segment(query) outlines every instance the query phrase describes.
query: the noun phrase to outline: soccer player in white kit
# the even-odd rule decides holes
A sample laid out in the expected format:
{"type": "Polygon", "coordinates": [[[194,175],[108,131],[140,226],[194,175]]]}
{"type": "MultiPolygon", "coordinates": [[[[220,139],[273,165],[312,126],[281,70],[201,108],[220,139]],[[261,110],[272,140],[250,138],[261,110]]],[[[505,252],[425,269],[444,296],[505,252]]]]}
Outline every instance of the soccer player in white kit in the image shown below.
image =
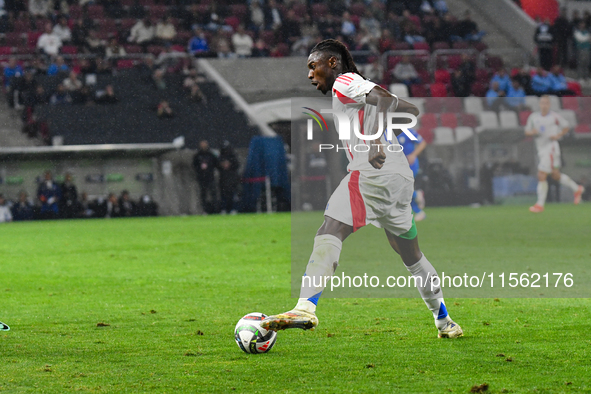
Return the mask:
{"type": "Polygon", "coordinates": [[[546,95],[541,97],[539,103],[540,111],[532,113],[529,117],[525,129],[525,135],[535,137],[535,141],[539,163],[538,168],[537,202],[529,210],[535,213],[543,212],[548,190],[547,176],[550,174],[554,180],[559,181],[561,185],[571,188],[574,194],[574,204],[579,204],[584,191],[584,187],[575,183],[569,176],[560,172],[561,162],[561,155],[559,141],[569,130],[569,124],[562,116],[551,110],[550,97],[546,95]]]}
{"type": "MultiPolygon", "coordinates": [[[[293,310],[277,315],[269,316],[260,323],[263,328],[276,331],[288,328],[314,329],[319,324],[315,312],[318,301],[326,284],[325,278],[329,278],[336,272],[343,242],[349,235],[368,224],[384,228],[390,245],[401,257],[407,269],[416,280],[417,289],[433,316],[440,338],[455,338],[463,335],[462,329],[449,317],[440,286],[431,281],[438,276],[436,271],[420,250],[411,205],[414,180],[412,171],[406,158],[393,134],[390,141],[386,134],[374,141],[357,138],[351,130],[351,139],[341,141],[349,158],[348,173],[329,199],[325,212],[325,219],[315,238],[314,247],[304,275],[312,280],[303,280],[299,300],[293,310]],[[362,145],[368,149],[354,149],[362,145]]],[[[333,110],[342,112],[347,115],[351,129],[357,124],[361,133],[365,135],[377,135],[380,122],[377,120],[388,112],[405,112],[418,116],[418,109],[412,104],[398,98],[379,86],[363,77],[358,71],[348,50],[341,42],[330,39],[319,43],[312,49],[308,59],[308,77],[321,93],[333,92],[333,110]]],[[[384,118],[382,126],[388,124],[384,118]]],[[[338,132],[339,124],[335,118],[338,132]]]]}

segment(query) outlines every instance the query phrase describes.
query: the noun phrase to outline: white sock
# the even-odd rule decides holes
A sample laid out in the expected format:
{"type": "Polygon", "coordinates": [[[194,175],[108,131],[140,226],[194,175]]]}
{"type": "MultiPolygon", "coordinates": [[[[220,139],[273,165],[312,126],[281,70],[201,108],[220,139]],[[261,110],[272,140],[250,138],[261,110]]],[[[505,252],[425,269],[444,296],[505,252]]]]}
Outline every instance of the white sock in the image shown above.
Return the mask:
{"type": "Polygon", "coordinates": [[[295,309],[304,310],[311,313],[315,312],[318,300],[327,283],[338,267],[338,263],[342,246],[342,242],[336,237],[332,235],[321,235],[315,237],[314,248],[309,260],[306,270],[305,276],[302,280],[302,285],[299,299],[295,309]]]}
{"type": "Polygon", "coordinates": [[[566,186],[570,188],[575,192],[578,190],[578,184],[574,181],[567,175],[565,174],[561,174],[560,179],[560,184],[566,186]]]}
{"type": "Polygon", "coordinates": [[[406,267],[409,272],[416,278],[416,282],[417,288],[426,305],[431,311],[435,320],[435,323],[438,329],[442,329],[451,319],[448,314],[445,305],[441,288],[439,285],[436,287],[431,285],[431,278],[439,276],[434,268],[424,255],[419,261],[411,266],[406,267]]]}
{"type": "Polygon", "coordinates": [[[548,182],[546,181],[539,181],[537,187],[537,193],[538,199],[536,204],[541,206],[543,207],[545,203],[548,191],[548,182]]]}

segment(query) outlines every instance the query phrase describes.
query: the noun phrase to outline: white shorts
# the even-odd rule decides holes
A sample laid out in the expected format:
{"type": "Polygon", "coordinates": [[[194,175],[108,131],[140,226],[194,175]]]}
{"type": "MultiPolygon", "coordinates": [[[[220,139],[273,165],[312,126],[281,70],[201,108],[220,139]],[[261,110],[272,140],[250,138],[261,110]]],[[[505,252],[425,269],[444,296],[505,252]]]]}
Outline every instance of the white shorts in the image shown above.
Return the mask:
{"type": "Polygon", "coordinates": [[[538,170],[547,173],[551,173],[554,168],[561,168],[561,154],[559,146],[556,145],[549,149],[543,152],[538,152],[538,157],[539,161],[538,170]]]}
{"type": "Polygon", "coordinates": [[[358,171],[352,171],[343,179],[330,198],[325,211],[325,215],[353,227],[354,231],[368,224],[385,229],[391,233],[398,236],[408,232],[412,226],[412,209],[410,204],[414,190],[414,180],[398,174],[388,174],[366,177],[358,171]]]}

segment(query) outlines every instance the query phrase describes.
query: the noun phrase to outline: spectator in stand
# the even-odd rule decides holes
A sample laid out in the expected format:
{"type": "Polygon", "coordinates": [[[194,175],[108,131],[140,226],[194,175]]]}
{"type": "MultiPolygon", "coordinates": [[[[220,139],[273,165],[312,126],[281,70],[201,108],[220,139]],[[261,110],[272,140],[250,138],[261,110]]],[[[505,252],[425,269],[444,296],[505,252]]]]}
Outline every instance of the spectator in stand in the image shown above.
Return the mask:
{"type": "Polygon", "coordinates": [[[70,28],[69,29],[67,18],[63,16],[59,18],[58,22],[53,28],[53,34],[60,38],[61,42],[64,43],[69,43],[72,39],[72,34],[70,28]]]}
{"type": "Polygon", "coordinates": [[[461,68],[457,68],[453,73],[451,77],[451,81],[452,89],[454,93],[454,96],[459,97],[466,97],[470,96],[471,90],[471,84],[469,80],[465,75],[461,68]]]}
{"type": "Polygon", "coordinates": [[[298,40],[299,40],[302,34],[301,33],[300,21],[299,20],[293,9],[289,10],[285,19],[282,24],[279,34],[282,36],[284,42],[288,43],[290,46],[298,40]]]}
{"type": "Polygon", "coordinates": [[[59,210],[61,218],[70,219],[76,218],[80,209],[78,205],[78,194],[77,189],[73,182],[73,178],[71,173],[66,173],[65,176],[64,182],[61,186],[61,197],[59,201],[59,210]]]}
{"type": "Polygon", "coordinates": [[[53,33],[53,29],[51,23],[45,23],[45,31],[38,39],[37,44],[37,48],[45,54],[50,56],[54,56],[58,54],[62,44],[61,40],[58,36],[53,33]]]}
{"type": "Polygon", "coordinates": [[[435,17],[429,25],[428,23],[428,33],[426,38],[431,46],[434,42],[450,42],[450,29],[449,25],[443,18],[439,17],[435,17]]]}
{"type": "Polygon", "coordinates": [[[370,9],[366,9],[363,16],[360,21],[359,25],[360,29],[364,29],[375,39],[379,39],[381,36],[381,28],[380,23],[375,17],[370,9]]]}
{"type": "Polygon", "coordinates": [[[59,203],[61,195],[61,191],[58,185],[53,182],[51,171],[46,171],[44,174],[44,180],[40,184],[37,191],[37,197],[41,205],[40,214],[42,219],[54,219],[58,217],[59,211],[59,203]]]}
{"type": "Polygon", "coordinates": [[[51,9],[49,0],[28,0],[28,10],[30,15],[34,17],[43,18],[47,17],[49,14],[51,9]]]}
{"type": "Polygon", "coordinates": [[[510,109],[517,111],[521,111],[525,109],[525,100],[526,94],[523,88],[519,83],[518,79],[512,79],[512,84],[506,95],[505,102],[510,109]]]}
{"type": "Polygon", "coordinates": [[[129,192],[127,190],[123,190],[120,197],[118,201],[120,208],[121,217],[131,217],[136,215],[136,209],[135,204],[130,198],[129,192]]]}
{"type": "Polygon", "coordinates": [[[548,70],[552,67],[553,59],[553,54],[554,38],[550,24],[548,18],[541,23],[539,23],[534,35],[534,41],[537,45],[540,65],[544,70],[548,70]]]}
{"type": "Polygon", "coordinates": [[[120,207],[118,199],[114,193],[109,193],[107,200],[104,204],[104,208],[101,210],[105,213],[104,218],[114,218],[121,217],[122,215],[121,207],[120,207]]]}
{"type": "Polygon", "coordinates": [[[239,167],[239,163],[233,148],[228,141],[224,141],[223,146],[220,151],[220,155],[218,160],[219,180],[219,185],[221,201],[221,214],[229,213],[233,214],[237,211],[234,206],[234,201],[236,197],[236,193],[240,182],[240,176],[238,172],[239,167]]]}
{"type": "Polygon", "coordinates": [[[323,38],[336,37],[339,33],[341,28],[340,24],[332,13],[329,13],[326,17],[321,20],[318,25],[319,31],[323,38]]]}
{"type": "Polygon", "coordinates": [[[418,74],[414,66],[410,61],[410,57],[408,55],[404,55],[399,63],[398,62],[393,70],[393,74],[396,79],[410,88],[410,85],[420,83],[420,79],[418,74]]]}
{"type": "Polygon", "coordinates": [[[0,194],[0,223],[8,222],[12,222],[13,218],[10,207],[8,206],[3,194],[0,194]]]}
{"type": "MultiPolygon", "coordinates": [[[[469,10],[465,10],[464,19],[458,22],[456,26],[456,32],[460,39],[468,41],[473,41],[477,42],[481,40],[484,35],[487,33],[479,30],[477,25],[471,18],[471,14],[469,10]]],[[[451,37],[453,42],[455,37],[451,37]]]]}
{"type": "Polygon", "coordinates": [[[252,49],[254,45],[252,37],[245,32],[244,26],[241,23],[237,28],[236,32],[232,36],[232,44],[234,48],[234,52],[240,57],[250,57],[252,53],[252,49]]]}
{"type": "Polygon", "coordinates": [[[193,69],[188,70],[188,76],[184,79],[183,84],[184,88],[189,91],[190,97],[192,101],[206,103],[207,99],[200,89],[199,84],[200,80],[196,69],[192,68],[193,69]]]}
{"type": "Polygon", "coordinates": [[[577,94],[568,88],[567,82],[565,77],[562,73],[561,69],[559,65],[554,65],[552,69],[548,76],[551,82],[550,93],[561,97],[567,95],[571,96],[577,94]]]}
{"type": "Polygon", "coordinates": [[[27,194],[24,190],[19,193],[19,199],[17,203],[12,206],[11,210],[12,216],[14,221],[22,221],[33,220],[34,214],[33,205],[29,202],[27,194]]]}
{"type": "Polygon", "coordinates": [[[126,52],[123,46],[119,44],[117,38],[112,38],[110,42],[105,51],[106,57],[108,58],[116,56],[125,56],[126,52]]]}
{"type": "Polygon", "coordinates": [[[269,50],[264,40],[259,38],[255,43],[252,53],[252,57],[268,57],[270,54],[269,50]]]}
{"type": "Polygon", "coordinates": [[[105,40],[100,39],[97,33],[94,29],[90,29],[88,33],[86,40],[85,48],[86,52],[98,55],[103,55],[105,50],[105,46],[106,44],[105,40]]]}
{"type": "Polygon", "coordinates": [[[95,102],[98,104],[116,104],[119,100],[115,94],[113,86],[110,84],[106,86],[104,90],[98,90],[95,94],[95,102]]]}
{"type": "Polygon", "coordinates": [[[34,75],[32,71],[27,69],[24,73],[22,77],[16,79],[13,84],[11,84],[8,96],[9,105],[13,106],[16,109],[23,109],[23,104],[27,103],[29,97],[34,94],[39,83],[34,79],[34,75]]]}
{"type": "Polygon", "coordinates": [[[403,23],[402,27],[403,33],[402,33],[404,41],[411,45],[420,42],[426,42],[426,38],[421,35],[415,23],[410,20],[408,20],[403,23]]]}
{"type": "Polygon", "coordinates": [[[572,13],[571,20],[571,24],[573,27],[573,29],[577,27],[579,23],[582,19],[580,15],[580,13],[578,9],[574,9],[572,13]]]}
{"type": "Polygon", "coordinates": [[[587,28],[584,21],[581,20],[578,24],[573,34],[577,60],[577,77],[582,81],[587,81],[589,78],[589,72],[591,60],[591,34],[587,28]]]}
{"type": "Polygon", "coordinates": [[[74,26],[71,33],[72,39],[72,44],[79,48],[83,48],[86,44],[86,40],[88,35],[89,26],[88,25],[83,18],[78,18],[74,26]]]}
{"type": "Polygon", "coordinates": [[[174,113],[172,109],[167,101],[163,100],[158,104],[157,109],[157,116],[161,119],[169,118],[169,119],[174,117],[174,113]]]}
{"type": "Polygon", "coordinates": [[[188,44],[188,49],[189,53],[195,56],[198,56],[206,54],[209,52],[209,46],[204,33],[200,28],[198,28],[193,30],[194,34],[188,44]]]}
{"type": "Polygon", "coordinates": [[[563,67],[567,66],[569,62],[568,57],[569,40],[572,38],[573,32],[573,25],[569,21],[566,13],[566,9],[562,8],[558,17],[556,18],[552,27],[552,33],[555,39],[558,64],[563,67]]]}
{"type": "Polygon", "coordinates": [[[532,77],[531,84],[532,89],[534,93],[539,96],[551,93],[552,82],[546,70],[542,68],[539,68],[536,74],[532,77]]]}
{"type": "Polygon", "coordinates": [[[342,15],[342,21],[341,26],[340,33],[346,37],[352,38],[355,34],[356,33],[356,29],[355,25],[351,19],[351,15],[348,11],[344,11],[342,15]]]}
{"type": "Polygon", "coordinates": [[[381,37],[378,42],[378,50],[382,53],[393,49],[395,45],[396,41],[389,29],[383,29],[381,36],[381,37]]]}
{"type": "Polygon", "coordinates": [[[177,34],[176,29],[173,23],[171,17],[167,17],[158,22],[156,29],[156,38],[160,44],[164,45],[169,44],[174,40],[177,34]]]}
{"type": "Polygon", "coordinates": [[[33,60],[29,67],[29,69],[31,69],[34,74],[39,75],[43,75],[47,73],[48,67],[48,66],[39,55],[33,59],[33,60]]]}
{"type": "Polygon", "coordinates": [[[268,29],[276,31],[280,29],[283,22],[283,17],[277,5],[276,0],[268,0],[268,6],[264,9],[265,15],[265,21],[268,29]]]}
{"type": "Polygon", "coordinates": [[[500,89],[499,81],[492,81],[489,89],[486,94],[486,99],[489,109],[495,111],[499,111],[500,108],[504,101],[502,98],[506,96],[506,92],[500,89]]]}
{"type": "Polygon", "coordinates": [[[249,15],[248,13],[249,21],[248,25],[250,30],[257,31],[261,31],[265,29],[265,14],[263,10],[259,1],[255,0],[250,3],[249,15]]]}
{"type": "Polygon", "coordinates": [[[191,4],[186,12],[182,13],[183,24],[184,30],[192,31],[193,30],[201,25],[205,24],[204,23],[203,15],[199,11],[199,4],[191,4]]]}
{"type": "Polygon", "coordinates": [[[523,67],[525,68],[520,69],[516,76],[513,78],[518,81],[520,85],[524,90],[527,96],[528,95],[532,95],[534,94],[531,88],[531,77],[528,67],[523,67]]]}
{"type": "Polygon", "coordinates": [[[125,15],[125,10],[122,5],[120,0],[104,0],[100,2],[103,4],[103,5],[106,12],[109,16],[111,18],[116,19],[120,19],[124,17],[125,15]]]}
{"type": "Polygon", "coordinates": [[[193,166],[196,172],[198,182],[200,190],[200,200],[202,208],[204,214],[210,214],[215,212],[218,204],[217,199],[217,194],[214,179],[214,171],[219,166],[217,157],[210,150],[208,141],[204,140],[199,143],[199,149],[193,159],[193,166]]]}
{"type": "Polygon", "coordinates": [[[51,76],[53,75],[62,74],[66,74],[69,72],[69,68],[67,64],[65,62],[63,57],[61,56],[55,56],[55,61],[51,63],[47,69],[47,75],[51,76]]]}
{"type": "Polygon", "coordinates": [[[8,91],[13,80],[13,79],[21,77],[23,75],[23,71],[22,67],[18,64],[17,59],[13,57],[9,57],[8,63],[4,68],[3,72],[4,78],[4,88],[8,91]]]}
{"type": "Polygon", "coordinates": [[[158,204],[153,201],[149,195],[144,195],[139,201],[137,205],[137,216],[143,216],[141,217],[152,216],[158,216],[158,204]]]}
{"type": "Polygon", "coordinates": [[[153,42],[155,35],[155,29],[151,22],[149,18],[145,18],[137,21],[137,22],[132,28],[130,32],[130,36],[128,38],[128,42],[143,46],[145,48],[153,42]]]}
{"type": "Polygon", "coordinates": [[[401,38],[401,29],[398,16],[397,16],[395,12],[391,11],[388,14],[387,18],[383,23],[383,28],[389,31],[392,35],[395,40],[400,40],[401,38]]]}
{"type": "Polygon", "coordinates": [[[448,7],[445,0],[435,0],[433,1],[435,10],[438,14],[439,15],[444,15],[448,13],[449,11],[448,7]]]}
{"type": "Polygon", "coordinates": [[[72,104],[72,98],[68,92],[65,88],[63,84],[59,84],[56,89],[54,93],[50,98],[50,104],[55,105],[67,105],[72,104]]]}
{"type": "Polygon", "coordinates": [[[72,99],[72,104],[84,104],[87,102],[89,93],[88,89],[86,89],[82,82],[78,77],[78,75],[75,71],[71,71],[68,78],[64,79],[62,83],[65,89],[69,94],[72,99]]]}
{"type": "Polygon", "coordinates": [[[229,41],[224,34],[218,34],[214,39],[214,46],[218,58],[235,58],[236,54],[232,52],[229,41]]]}
{"type": "Polygon", "coordinates": [[[462,57],[462,62],[459,68],[462,72],[467,81],[470,85],[470,87],[475,80],[476,70],[476,64],[469,55],[465,53],[461,55],[462,57]]]}
{"type": "Polygon", "coordinates": [[[491,84],[495,82],[497,82],[499,86],[499,90],[500,90],[506,93],[510,89],[511,83],[511,79],[507,72],[506,72],[505,68],[501,68],[495,74],[491,80],[491,84]]]}

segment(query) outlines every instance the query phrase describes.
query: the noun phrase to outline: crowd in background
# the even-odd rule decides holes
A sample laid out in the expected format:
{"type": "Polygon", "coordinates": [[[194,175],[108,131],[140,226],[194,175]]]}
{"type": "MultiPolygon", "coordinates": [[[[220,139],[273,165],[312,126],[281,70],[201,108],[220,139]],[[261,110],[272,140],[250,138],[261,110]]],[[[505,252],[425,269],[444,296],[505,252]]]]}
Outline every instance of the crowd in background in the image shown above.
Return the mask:
{"type": "Polygon", "coordinates": [[[90,201],[88,194],[84,192],[79,194],[71,174],[66,173],[63,184],[54,181],[51,172],[46,171],[43,179],[39,184],[34,201],[24,190],[20,192],[17,201],[9,201],[0,193],[0,222],[53,219],[117,218],[121,217],[158,216],[158,206],[149,195],[145,195],[136,201],[131,198],[129,192],[124,189],[119,196],[110,192],[106,198],[100,197],[90,201]]]}

